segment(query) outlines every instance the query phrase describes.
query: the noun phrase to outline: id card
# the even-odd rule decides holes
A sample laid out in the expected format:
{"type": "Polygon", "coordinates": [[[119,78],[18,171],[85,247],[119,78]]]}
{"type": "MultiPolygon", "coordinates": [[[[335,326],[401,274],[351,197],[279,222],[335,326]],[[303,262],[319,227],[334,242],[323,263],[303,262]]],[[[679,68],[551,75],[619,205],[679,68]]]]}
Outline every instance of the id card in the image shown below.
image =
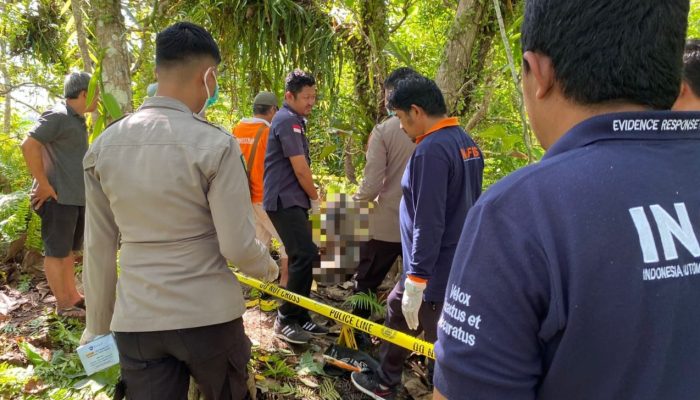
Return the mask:
{"type": "Polygon", "coordinates": [[[119,353],[114,338],[112,334],[108,334],[99,337],[88,343],[77,348],[77,352],[81,362],[88,376],[96,372],[103,370],[119,363],[119,353]]]}

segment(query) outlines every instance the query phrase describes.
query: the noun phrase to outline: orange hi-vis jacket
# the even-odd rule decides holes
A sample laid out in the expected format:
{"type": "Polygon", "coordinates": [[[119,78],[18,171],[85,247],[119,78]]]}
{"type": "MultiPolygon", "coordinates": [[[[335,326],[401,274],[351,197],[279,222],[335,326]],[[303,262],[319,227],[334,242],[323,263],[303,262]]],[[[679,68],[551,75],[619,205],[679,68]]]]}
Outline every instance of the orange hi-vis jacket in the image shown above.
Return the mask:
{"type": "Polygon", "coordinates": [[[246,166],[250,173],[250,185],[251,199],[252,203],[262,203],[263,199],[263,182],[264,162],[269,132],[270,126],[268,122],[262,119],[253,117],[254,118],[243,118],[232,130],[233,136],[238,140],[246,166]],[[257,145],[256,152],[252,165],[247,165],[257,133],[262,129],[260,138],[257,145]]]}

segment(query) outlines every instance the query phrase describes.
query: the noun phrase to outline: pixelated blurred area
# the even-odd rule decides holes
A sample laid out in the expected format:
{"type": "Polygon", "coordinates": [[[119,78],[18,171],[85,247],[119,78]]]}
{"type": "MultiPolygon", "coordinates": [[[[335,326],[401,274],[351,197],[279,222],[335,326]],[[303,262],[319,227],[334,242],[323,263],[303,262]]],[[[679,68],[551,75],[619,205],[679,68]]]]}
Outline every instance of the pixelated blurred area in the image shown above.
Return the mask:
{"type": "Polygon", "coordinates": [[[313,236],[315,243],[320,243],[321,250],[320,265],[314,265],[313,272],[314,279],[321,284],[337,284],[349,280],[354,273],[360,258],[360,243],[370,240],[369,230],[370,214],[374,204],[367,201],[354,201],[350,195],[343,193],[328,193],[326,199],[321,206],[321,215],[312,217],[313,236]]]}

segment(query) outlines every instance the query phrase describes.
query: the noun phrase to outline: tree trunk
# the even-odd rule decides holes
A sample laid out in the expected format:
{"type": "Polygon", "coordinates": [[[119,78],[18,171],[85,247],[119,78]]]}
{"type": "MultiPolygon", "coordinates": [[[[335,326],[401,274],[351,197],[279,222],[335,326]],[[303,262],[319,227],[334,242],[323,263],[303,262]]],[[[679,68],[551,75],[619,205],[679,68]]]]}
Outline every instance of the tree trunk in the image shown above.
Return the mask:
{"type": "Polygon", "coordinates": [[[453,114],[463,114],[468,110],[471,100],[471,91],[479,80],[487,54],[496,31],[489,0],[460,0],[452,26],[449,33],[442,62],[437,73],[436,82],[443,92],[449,112],[453,114]]]}
{"type": "Polygon", "coordinates": [[[353,136],[349,134],[345,142],[344,151],[344,170],[346,177],[349,182],[353,184],[358,184],[355,170],[353,162],[353,136]]]}
{"type": "MultiPolygon", "coordinates": [[[[11,83],[9,73],[7,68],[5,62],[0,63],[0,72],[2,73],[4,90],[4,102],[3,125],[3,130],[6,135],[10,134],[12,126],[12,98],[11,83]]],[[[2,48],[4,53],[5,46],[3,44],[2,48]]]]}
{"type": "Polygon", "coordinates": [[[386,21],[387,13],[385,0],[367,0],[359,2],[358,23],[358,32],[351,42],[355,68],[353,77],[355,85],[355,93],[361,112],[365,117],[357,126],[363,138],[367,137],[373,125],[377,123],[383,108],[381,104],[382,94],[382,83],[387,70],[383,50],[388,40],[388,29],[386,21]]]}
{"type": "Polygon", "coordinates": [[[95,23],[95,35],[102,55],[101,70],[104,92],[113,95],[124,114],[132,111],[132,92],[131,88],[130,63],[131,58],[126,46],[126,30],[119,0],[93,0],[92,4],[95,23]]]}
{"type": "Polygon", "coordinates": [[[90,73],[92,72],[93,63],[90,57],[89,48],[85,32],[83,21],[83,0],[71,0],[71,8],[74,19],[75,26],[78,45],[83,63],[83,71],[90,73]]]}
{"type": "MultiPolygon", "coordinates": [[[[0,62],[0,74],[2,74],[3,83],[2,83],[4,98],[3,127],[3,132],[7,135],[9,135],[12,127],[11,121],[12,115],[12,95],[11,78],[7,66],[9,54],[7,44],[4,39],[0,39],[0,49],[1,53],[0,62]]],[[[4,3],[0,5],[0,13],[5,13],[5,5],[4,3]]]]}
{"type": "Polygon", "coordinates": [[[368,0],[358,2],[357,27],[349,40],[349,46],[352,52],[354,67],[353,77],[354,89],[360,117],[355,122],[352,130],[357,136],[357,140],[346,141],[344,152],[344,168],[347,180],[356,184],[356,177],[352,157],[353,152],[352,144],[365,144],[373,126],[380,120],[383,107],[383,90],[382,85],[386,72],[386,64],[383,50],[388,40],[389,34],[386,20],[387,16],[386,4],[384,0],[368,0]]]}

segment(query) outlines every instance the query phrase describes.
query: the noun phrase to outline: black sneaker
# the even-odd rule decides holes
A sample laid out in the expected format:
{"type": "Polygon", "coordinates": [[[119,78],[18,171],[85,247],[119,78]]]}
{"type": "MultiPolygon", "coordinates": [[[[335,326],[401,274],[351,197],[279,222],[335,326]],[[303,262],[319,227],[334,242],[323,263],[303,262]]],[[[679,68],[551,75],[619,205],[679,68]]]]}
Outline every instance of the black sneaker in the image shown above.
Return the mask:
{"type": "Polygon", "coordinates": [[[307,343],[311,339],[311,335],[305,331],[296,323],[284,324],[280,323],[279,319],[275,319],[274,328],[275,336],[280,339],[290,343],[297,344],[303,344],[307,343]]]}
{"type": "Polygon", "coordinates": [[[378,400],[393,400],[396,395],[396,389],[391,387],[386,386],[381,383],[377,374],[370,370],[366,369],[361,372],[353,372],[351,375],[351,380],[356,388],[373,399],[378,400]]]}
{"type": "Polygon", "coordinates": [[[307,321],[301,325],[302,329],[312,335],[319,336],[328,334],[329,332],[328,328],[318,325],[312,321],[307,321]]]}
{"type": "Polygon", "coordinates": [[[360,331],[355,331],[354,334],[355,341],[359,350],[364,351],[371,349],[373,345],[372,342],[370,335],[364,332],[360,331]]]}

